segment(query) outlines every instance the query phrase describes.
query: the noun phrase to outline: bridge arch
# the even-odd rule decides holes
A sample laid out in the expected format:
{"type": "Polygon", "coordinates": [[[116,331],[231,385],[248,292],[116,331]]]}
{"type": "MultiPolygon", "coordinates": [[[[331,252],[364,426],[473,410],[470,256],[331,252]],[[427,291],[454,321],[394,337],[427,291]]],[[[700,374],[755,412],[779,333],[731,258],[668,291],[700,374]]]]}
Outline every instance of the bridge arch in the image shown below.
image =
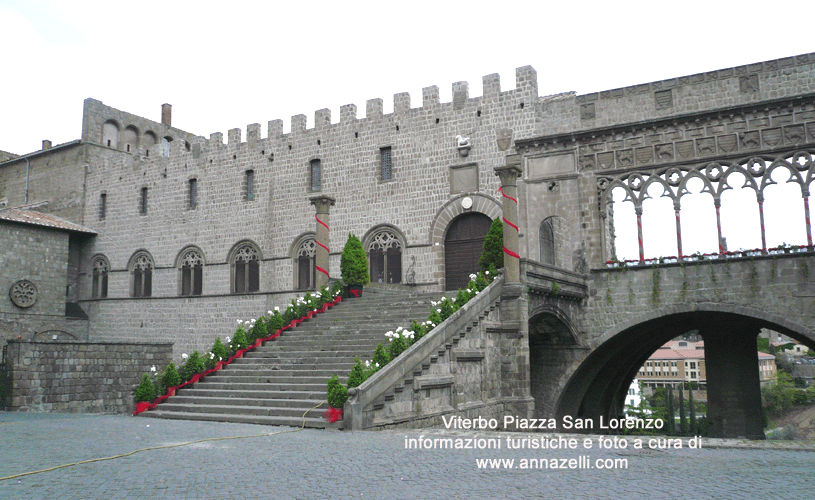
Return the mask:
{"type": "Polygon", "coordinates": [[[597,347],[576,367],[557,398],[556,415],[559,421],[566,415],[598,421],[602,417],[605,421],[622,416],[625,394],[636,373],[650,355],[666,342],[691,330],[700,330],[705,341],[705,355],[708,368],[709,414],[712,436],[763,438],[760,405],[761,405],[755,339],[760,328],[768,328],[785,334],[813,348],[815,344],[815,334],[804,326],[772,313],[734,304],[697,303],[670,305],[630,319],[604,332],[597,341],[597,347]]]}

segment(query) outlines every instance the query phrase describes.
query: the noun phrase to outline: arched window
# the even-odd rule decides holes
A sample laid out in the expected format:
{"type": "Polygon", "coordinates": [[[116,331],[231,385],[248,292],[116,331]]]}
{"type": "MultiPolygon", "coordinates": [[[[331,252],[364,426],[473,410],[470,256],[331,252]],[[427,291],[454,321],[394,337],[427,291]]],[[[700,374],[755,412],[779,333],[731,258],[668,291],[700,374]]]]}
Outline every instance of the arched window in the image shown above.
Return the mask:
{"type": "Polygon", "coordinates": [[[154,263],[152,257],[145,251],[138,251],[131,259],[129,269],[131,276],[131,297],[150,297],[152,293],[152,271],[154,267],[154,263]]]}
{"type": "Polygon", "coordinates": [[[124,133],[124,146],[126,152],[134,153],[138,152],[138,130],[134,126],[130,125],[131,126],[126,127],[124,133]]]}
{"type": "Polygon", "coordinates": [[[543,264],[555,265],[555,243],[553,222],[554,218],[550,217],[543,220],[540,226],[540,259],[543,264]]]}
{"type": "Polygon", "coordinates": [[[110,267],[107,259],[103,256],[97,256],[92,263],[92,298],[106,298],[108,294],[108,276],[110,267]]]}
{"type": "Polygon", "coordinates": [[[259,267],[260,257],[257,248],[252,244],[247,242],[241,244],[233,251],[231,260],[232,274],[232,293],[246,293],[257,292],[259,289],[259,267]]]}
{"type": "Polygon", "coordinates": [[[179,260],[179,265],[181,282],[180,291],[182,296],[198,296],[202,295],[202,283],[204,259],[200,252],[195,248],[191,248],[183,252],[179,260]]]}
{"type": "Polygon", "coordinates": [[[370,281],[376,283],[401,283],[402,279],[402,251],[403,245],[395,230],[388,228],[382,228],[375,231],[369,238],[366,248],[366,253],[368,254],[370,275],[370,281]]]}
{"type": "Polygon", "coordinates": [[[314,237],[312,236],[302,241],[297,247],[294,255],[295,273],[295,288],[299,290],[306,290],[314,288],[314,271],[316,251],[316,245],[314,237]]]}
{"type": "Polygon", "coordinates": [[[114,149],[118,148],[118,144],[119,128],[115,121],[108,121],[103,124],[102,129],[102,145],[106,147],[114,148],[114,149]]]}

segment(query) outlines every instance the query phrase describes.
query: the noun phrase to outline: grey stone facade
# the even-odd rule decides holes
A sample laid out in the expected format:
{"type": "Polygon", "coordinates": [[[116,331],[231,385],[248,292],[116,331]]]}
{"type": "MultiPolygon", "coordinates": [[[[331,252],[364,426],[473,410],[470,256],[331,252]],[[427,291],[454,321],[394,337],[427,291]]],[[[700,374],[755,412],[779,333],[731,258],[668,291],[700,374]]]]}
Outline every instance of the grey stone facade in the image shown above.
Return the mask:
{"type": "MultiPolygon", "coordinates": [[[[494,168],[506,165],[508,155],[518,155],[522,172],[517,188],[519,248],[522,284],[501,298],[500,326],[530,337],[521,343],[522,354],[505,368],[524,372],[517,381],[537,392],[560,394],[600,345],[613,341],[634,316],[646,323],[654,316],[694,312],[705,303],[726,304],[715,311],[744,315],[812,341],[815,328],[812,318],[811,278],[800,269],[811,264],[812,242],[805,255],[764,262],[768,249],[751,270],[741,261],[718,260],[711,269],[726,266],[740,281],[727,288],[719,270],[708,276],[703,265],[664,268],[656,279],[643,265],[625,274],[606,269],[606,262],[615,256],[614,213],[608,205],[611,188],[622,187],[642,206],[641,183],[652,177],[679,183],[694,175],[709,183],[715,201],[725,187],[719,180],[723,170],[738,170],[757,180],[764,172],[754,159],[791,169],[807,204],[815,163],[815,53],[584,95],[569,93],[540,97],[536,70],[530,67],[517,68],[514,89],[503,91],[497,74],[483,77],[483,96],[470,98],[466,81],[453,83],[453,102],[440,103],[438,87],[426,87],[415,108],[408,93],[394,95],[394,113],[384,115],[382,99],[367,100],[364,118],[354,105],[343,106],[336,122],[327,109],[315,111],[315,128],[307,129],[305,115],[295,115],[285,135],[281,119],[247,126],[245,138],[239,128],[205,137],[174,129],[166,106],[160,123],[123,112],[92,99],[86,99],[81,140],[0,163],[0,196],[12,206],[23,205],[25,177],[29,177],[28,202],[97,231],[80,249],[78,261],[67,266],[66,282],[77,276],[72,295],[88,317],[88,339],[96,341],[124,340],[174,343],[174,354],[209,348],[214,337],[233,331],[236,319],[253,318],[303,292],[298,259],[314,258],[315,214],[309,198],[331,196],[328,272],[339,277],[339,253],[349,232],[360,236],[365,246],[384,229],[401,248],[402,280],[425,290],[446,289],[448,231],[463,214],[478,213],[493,219],[502,215],[502,198],[494,168]],[[258,258],[257,290],[237,290],[237,256],[249,253],[258,258]],[[661,312],[655,312],[653,283],[665,283],[657,292],[661,312]],[[105,272],[107,287],[103,293],[94,272],[105,272]],[[801,295],[788,295],[786,287],[801,288],[801,295]],[[628,288],[616,282],[624,277],[630,281],[628,288]]],[[[536,412],[548,415],[580,403],[557,397],[536,401],[536,412]]],[[[32,339],[30,326],[20,325],[19,336],[32,339]]],[[[492,341],[490,326],[474,338],[492,341]]]]}

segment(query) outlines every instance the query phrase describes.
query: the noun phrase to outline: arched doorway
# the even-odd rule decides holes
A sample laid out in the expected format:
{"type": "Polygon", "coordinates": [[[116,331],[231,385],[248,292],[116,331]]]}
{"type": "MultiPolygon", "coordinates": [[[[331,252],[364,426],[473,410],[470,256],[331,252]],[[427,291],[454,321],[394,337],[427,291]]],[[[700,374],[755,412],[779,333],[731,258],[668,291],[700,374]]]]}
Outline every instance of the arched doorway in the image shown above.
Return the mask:
{"type": "Polygon", "coordinates": [[[557,371],[572,363],[573,359],[581,350],[569,318],[561,311],[553,307],[546,307],[532,315],[529,321],[529,348],[530,394],[535,400],[535,418],[545,418],[554,413],[555,408],[550,395],[557,392],[557,371]]]}
{"type": "Polygon", "coordinates": [[[481,213],[471,212],[460,216],[452,220],[445,236],[445,273],[447,290],[454,290],[465,287],[470,280],[469,275],[480,270],[478,263],[482,250],[484,240],[492,221],[489,217],[481,213]]]}

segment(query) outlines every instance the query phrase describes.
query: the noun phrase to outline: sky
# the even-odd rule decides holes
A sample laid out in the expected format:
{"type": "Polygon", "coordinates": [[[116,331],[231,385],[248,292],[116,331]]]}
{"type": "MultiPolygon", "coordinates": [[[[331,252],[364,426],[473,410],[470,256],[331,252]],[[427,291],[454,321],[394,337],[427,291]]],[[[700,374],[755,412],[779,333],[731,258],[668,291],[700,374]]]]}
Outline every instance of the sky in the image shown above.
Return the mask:
{"type": "Polygon", "coordinates": [[[94,0],[0,0],[0,42],[3,74],[0,95],[0,149],[21,155],[40,149],[43,138],[59,144],[80,138],[83,99],[92,97],[118,109],[159,121],[161,103],[173,104],[173,126],[200,135],[222,132],[259,122],[264,137],[268,120],[282,119],[288,132],[292,115],[305,114],[313,127],[314,111],[328,107],[337,123],[340,106],[353,103],[363,118],[366,99],[383,98],[386,113],[392,110],[394,93],[410,92],[413,107],[420,107],[422,87],[438,85],[442,102],[450,102],[452,82],[469,81],[471,96],[480,96],[484,74],[500,73],[503,90],[515,88],[515,68],[530,64],[537,70],[540,95],[572,91],[582,94],[811,52],[815,52],[815,39],[793,25],[815,6],[805,1],[784,2],[785,9],[748,8],[745,3],[700,1],[668,2],[447,2],[418,0],[409,2],[255,2],[163,1],[117,2],[94,0]]]}
{"type": "MultiPolygon", "coordinates": [[[[258,123],[265,138],[267,121],[281,118],[288,133],[291,116],[305,113],[312,128],[316,109],[329,108],[336,123],[341,105],[356,104],[359,118],[364,117],[366,99],[383,98],[385,114],[393,110],[393,93],[410,92],[412,108],[421,106],[423,87],[438,85],[442,102],[452,101],[452,82],[468,81],[471,98],[482,94],[482,76],[499,72],[503,91],[515,87],[515,68],[531,64],[537,71],[540,96],[572,91],[583,94],[813,52],[815,40],[797,20],[812,18],[815,2],[793,0],[776,9],[735,2],[689,0],[681,2],[628,1],[616,2],[452,2],[415,0],[408,2],[274,2],[153,1],[115,2],[108,0],[0,0],[0,42],[3,77],[0,86],[0,150],[23,155],[40,149],[44,138],[56,145],[80,138],[83,100],[90,96],[118,109],[159,121],[161,104],[171,103],[174,127],[205,137],[232,129],[258,123]]],[[[652,238],[646,248],[648,255],[675,255],[669,239],[652,238]]],[[[656,219],[644,221],[645,226],[673,226],[669,207],[656,219]]],[[[717,244],[714,240],[685,244],[685,254],[717,244]]],[[[750,238],[729,245],[730,249],[754,247],[755,230],[750,238]]],[[[626,249],[619,258],[636,258],[636,247],[626,249]]]]}

